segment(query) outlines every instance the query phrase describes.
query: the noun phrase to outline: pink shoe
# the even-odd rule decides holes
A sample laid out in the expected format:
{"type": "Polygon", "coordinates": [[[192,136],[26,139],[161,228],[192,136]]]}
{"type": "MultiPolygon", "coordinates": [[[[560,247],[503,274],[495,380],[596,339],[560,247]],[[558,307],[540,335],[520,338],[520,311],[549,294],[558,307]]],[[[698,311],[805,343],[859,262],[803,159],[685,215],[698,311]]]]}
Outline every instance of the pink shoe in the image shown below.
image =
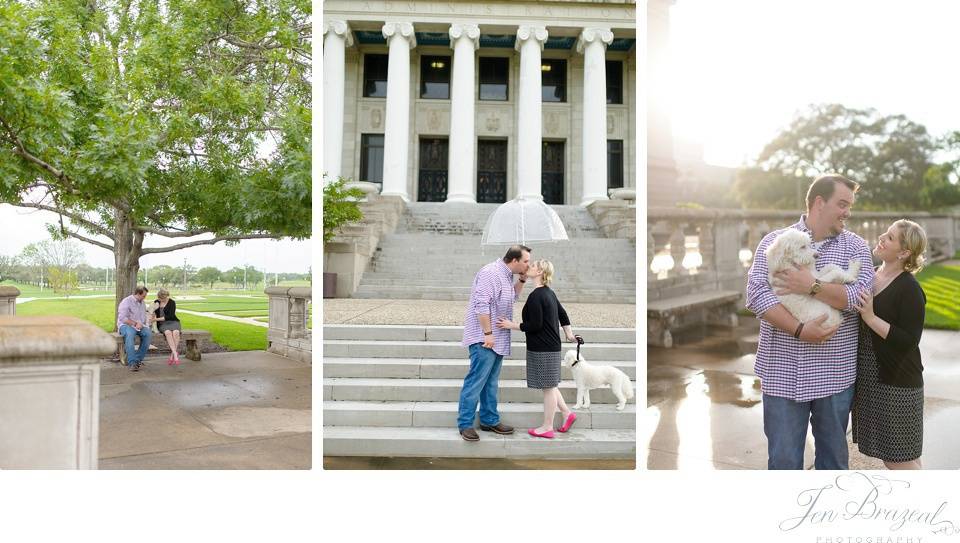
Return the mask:
{"type": "Polygon", "coordinates": [[[172,353],[168,359],[168,365],[173,365],[174,363],[174,358],[172,353]]]}
{"type": "Polygon", "coordinates": [[[175,355],[173,359],[173,365],[179,366],[180,364],[180,357],[175,355]]]}
{"type": "Polygon", "coordinates": [[[573,412],[571,412],[566,419],[564,423],[558,430],[559,432],[564,433],[570,429],[577,418],[576,414],[573,412]]]}
{"type": "Polygon", "coordinates": [[[555,436],[554,431],[550,430],[541,434],[542,433],[537,433],[535,428],[529,428],[528,432],[531,436],[550,439],[553,439],[555,436]]]}

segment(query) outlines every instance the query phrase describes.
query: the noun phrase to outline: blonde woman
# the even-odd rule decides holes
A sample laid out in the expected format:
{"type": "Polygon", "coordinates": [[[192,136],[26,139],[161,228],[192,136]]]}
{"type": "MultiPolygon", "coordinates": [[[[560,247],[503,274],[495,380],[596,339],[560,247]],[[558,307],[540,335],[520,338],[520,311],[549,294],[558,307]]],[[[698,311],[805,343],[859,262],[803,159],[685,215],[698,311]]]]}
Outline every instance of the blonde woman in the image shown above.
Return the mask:
{"type": "Polygon", "coordinates": [[[531,436],[549,439],[555,437],[553,422],[558,408],[564,423],[557,431],[564,432],[569,430],[576,418],[563,399],[558,388],[562,358],[559,330],[562,325],[567,341],[575,341],[568,316],[554,293],[549,287],[554,275],[554,267],[549,260],[537,260],[528,270],[527,277],[535,279],[535,287],[528,297],[522,311],[523,323],[517,324],[502,317],[498,322],[497,327],[523,331],[526,335],[527,351],[526,371],[528,388],[543,390],[544,414],[543,423],[539,427],[527,429],[531,436]]]}
{"type": "Polygon", "coordinates": [[[180,341],[181,331],[181,324],[176,314],[176,304],[166,289],[161,288],[158,292],[157,299],[154,303],[154,309],[158,330],[164,337],[171,351],[171,355],[168,359],[168,365],[180,365],[180,358],[178,352],[178,346],[180,341]]]}
{"type": "Polygon", "coordinates": [[[921,460],[923,437],[923,369],[919,347],[924,322],[926,297],[914,275],[922,268],[927,241],[925,232],[917,223],[907,220],[897,220],[880,236],[873,253],[882,263],[876,272],[872,293],[863,292],[856,307],[861,316],[856,387],[852,417],[853,439],[862,454],[883,460],[887,469],[922,469],[921,460]]]}

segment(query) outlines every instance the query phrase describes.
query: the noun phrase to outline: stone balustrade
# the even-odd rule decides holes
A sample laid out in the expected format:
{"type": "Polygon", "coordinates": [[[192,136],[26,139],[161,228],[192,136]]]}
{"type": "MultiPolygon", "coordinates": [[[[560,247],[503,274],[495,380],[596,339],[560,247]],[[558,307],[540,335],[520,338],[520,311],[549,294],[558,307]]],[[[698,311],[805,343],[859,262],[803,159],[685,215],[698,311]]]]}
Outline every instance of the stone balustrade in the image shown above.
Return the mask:
{"type": "Polygon", "coordinates": [[[98,463],[100,361],[114,352],[115,344],[111,336],[87,321],[65,316],[23,317],[0,315],[0,469],[97,469],[98,463]]]}
{"type": "Polygon", "coordinates": [[[382,236],[394,232],[405,208],[405,202],[398,196],[376,196],[375,191],[366,195],[366,200],[359,203],[363,217],[360,222],[343,226],[332,240],[324,245],[324,257],[323,272],[337,273],[336,297],[341,298],[349,297],[357,288],[370,260],[374,254],[382,236]]]}
{"type": "MultiPolygon", "coordinates": [[[[753,253],[763,236],[771,231],[795,223],[801,212],[788,211],[705,209],[650,207],[647,213],[647,300],[661,300],[700,292],[745,289],[746,272],[752,262],[753,253]]],[[[862,212],[854,212],[846,227],[865,238],[872,247],[877,239],[896,219],[907,218],[922,224],[928,235],[929,245],[926,256],[928,262],[952,258],[960,244],[960,216],[913,211],[901,212],[862,212]]]]}
{"type": "Polygon", "coordinates": [[[267,351],[308,363],[312,362],[312,331],[307,326],[312,298],[312,289],[308,287],[269,287],[264,291],[268,296],[268,312],[269,318],[267,351]]]}
{"type": "Polygon", "coordinates": [[[4,285],[0,285],[0,315],[15,315],[16,311],[16,298],[22,293],[16,287],[4,285]]]}

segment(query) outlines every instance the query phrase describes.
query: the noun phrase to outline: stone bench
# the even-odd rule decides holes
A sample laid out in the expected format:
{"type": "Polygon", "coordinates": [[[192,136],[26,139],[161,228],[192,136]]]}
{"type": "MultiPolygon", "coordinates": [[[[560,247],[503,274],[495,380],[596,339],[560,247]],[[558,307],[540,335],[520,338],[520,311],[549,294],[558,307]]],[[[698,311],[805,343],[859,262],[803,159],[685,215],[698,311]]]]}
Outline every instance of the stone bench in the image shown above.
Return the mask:
{"type": "Polygon", "coordinates": [[[698,293],[660,300],[649,301],[647,305],[647,344],[671,348],[674,344],[673,336],[678,331],[695,326],[701,326],[707,324],[716,324],[732,328],[738,326],[737,303],[742,296],[740,292],[727,290],[698,293]]]}
{"type": "MultiPolygon", "coordinates": [[[[184,354],[185,358],[196,361],[201,361],[201,351],[199,345],[200,340],[209,341],[212,339],[211,332],[204,330],[181,330],[181,339],[185,342],[186,348],[184,354]]],[[[127,356],[123,344],[123,337],[117,332],[113,332],[112,336],[116,344],[120,362],[123,365],[127,365],[127,356]]],[[[135,345],[139,344],[140,339],[139,336],[135,339],[135,345]]],[[[151,345],[149,350],[154,350],[157,348],[151,345]]]]}

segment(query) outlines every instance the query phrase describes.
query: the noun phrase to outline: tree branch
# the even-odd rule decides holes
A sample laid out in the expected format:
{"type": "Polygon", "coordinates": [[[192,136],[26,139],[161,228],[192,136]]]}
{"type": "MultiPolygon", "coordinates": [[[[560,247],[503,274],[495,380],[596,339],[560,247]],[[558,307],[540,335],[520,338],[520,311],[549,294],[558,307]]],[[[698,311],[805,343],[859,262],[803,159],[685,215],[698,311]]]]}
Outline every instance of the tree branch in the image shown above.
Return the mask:
{"type": "Polygon", "coordinates": [[[86,237],[73,232],[66,232],[66,235],[87,243],[103,248],[113,253],[115,249],[114,247],[106,244],[86,237]]]}
{"type": "Polygon", "coordinates": [[[171,238],[184,237],[191,237],[207,233],[205,230],[166,230],[141,226],[136,226],[134,229],[140,232],[171,238]]]}
{"type": "Polygon", "coordinates": [[[174,245],[174,246],[143,249],[141,255],[170,252],[190,247],[201,245],[211,245],[223,241],[237,241],[247,239],[279,239],[278,236],[271,234],[249,234],[247,235],[240,235],[222,236],[207,240],[202,240],[174,245]]]}
{"type": "Polygon", "coordinates": [[[31,202],[21,202],[13,205],[20,207],[26,207],[49,211],[68,218],[77,223],[81,224],[89,230],[94,231],[99,234],[103,235],[115,242],[114,234],[109,230],[100,225],[94,223],[75,213],[64,211],[54,206],[31,202]]]}

